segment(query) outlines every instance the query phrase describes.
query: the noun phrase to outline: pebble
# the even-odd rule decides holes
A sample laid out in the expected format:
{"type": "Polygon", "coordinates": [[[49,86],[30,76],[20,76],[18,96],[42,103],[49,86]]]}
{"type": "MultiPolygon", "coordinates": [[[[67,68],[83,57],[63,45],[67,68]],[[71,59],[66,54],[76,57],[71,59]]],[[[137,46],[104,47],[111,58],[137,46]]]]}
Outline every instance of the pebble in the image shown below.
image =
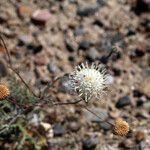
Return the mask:
{"type": "Polygon", "coordinates": [[[7,75],[7,68],[6,65],[2,62],[4,61],[0,61],[0,77],[6,77],[7,75]]]}
{"type": "Polygon", "coordinates": [[[71,82],[68,75],[66,75],[62,77],[59,82],[59,86],[58,90],[59,92],[68,93],[72,92],[73,88],[72,90],[71,82]]]}
{"type": "Polygon", "coordinates": [[[143,95],[141,91],[137,89],[134,89],[133,92],[133,96],[136,97],[141,97],[143,95]]]}
{"type": "Polygon", "coordinates": [[[32,37],[28,35],[21,35],[18,37],[19,41],[18,45],[21,46],[30,44],[32,41],[32,37]]]}
{"type": "Polygon", "coordinates": [[[49,63],[47,66],[48,71],[51,73],[56,73],[60,70],[59,69],[57,65],[53,63],[49,63]]]}
{"type": "Polygon", "coordinates": [[[83,146],[83,150],[94,150],[96,147],[98,143],[99,145],[99,138],[97,137],[92,136],[83,141],[82,146],[83,146]]]}
{"type": "Polygon", "coordinates": [[[135,136],[136,142],[138,143],[142,141],[143,139],[144,141],[145,135],[143,131],[138,131],[135,136]]]}
{"type": "Polygon", "coordinates": [[[40,10],[41,9],[37,10],[35,12],[34,11],[32,15],[32,19],[35,23],[39,24],[37,23],[42,23],[43,24],[47,22],[52,16],[50,12],[46,9],[40,10]]]}
{"type": "Polygon", "coordinates": [[[122,69],[116,68],[111,69],[113,70],[114,76],[118,76],[116,77],[121,76],[122,71],[120,70],[122,69]]]}
{"type": "Polygon", "coordinates": [[[131,100],[129,96],[125,96],[120,98],[119,99],[117,103],[116,104],[117,109],[118,108],[122,108],[131,104],[131,100]]]}
{"type": "Polygon", "coordinates": [[[86,50],[88,50],[90,48],[91,44],[91,43],[87,41],[83,41],[79,43],[79,49],[86,50]]]}
{"type": "Polygon", "coordinates": [[[54,135],[53,130],[51,124],[45,122],[41,122],[40,125],[42,126],[46,133],[47,138],[52,138],[54,135]]]}
{"type": "Polygon", "coordinates": [[[69,122],[69,127],[68,127],[71,131],[76,132],[80,129],[80,126],[77,122],[73,121],[71,122],[69,122]]]}
{"type": "Polygon", "coordinates": [[[95,48],[92,48],[88,50],[86,54],[86,58],[91,62],[93,62],[98,56],[99,58],[99,54],[95,48]]]}
{"type": "Polygon", "coordinates": [[[74,32],[74,35],[77,36],[83,35],[85,33],[84,28],[83,26],[80,26],[76,28],[74,32]]]}
{"type": "Polygon", "coordinates": [[[59,124],[56,124],[53,128],[54,136],[61,136],[65,133],[65,129],[63,125],[59,124]]]}
{"type": "Polygon", "coordinates": [[[73,52],[76,51],[77,48],[75,44],[68,40],[65,40],[65,44],[67,49],[69,52],[73,52]]]}
{"type": "Polygon", "coordinates": [[[107,131],[111,129],[111,125],[106,122],[102,122],[100,123],[99,124],[100,128],[104,130],[105,131],[107,131]]]}
{"type": "Polygon", "coordinates": [[[34,59],[34,63],[39,66],[47,65],[48,59],[47,60],[46,56],[41,56],[43,55],[39,56],[41,55],[36,55],[34,59]]]}
{"type": "Polygon", "coordinates": [[[98,6],[87,6],[89,7],[78,8],[77,11],[77,15],[82,16],[82,17],[94,15],[98,10],[98,6]]]}
{"type": "Polygon", "coordinates": [[[19,16],[25,18],[23,17],[27,17],[31,15],[32,14],[32,10],[29,6],[21,5],[20,7],[19,5],[18,12],[19,16]]]}
{"type": "Polygon", "coordinates": [[[148,76],[144,78],[140,84],[139,90],[147,96],[150,97],[150,76],[148,76]]]}
{"type": "Polygon", "coordinates": [[[31,50],[33,53],[34,54],[36,54],[42,51],[43,50],[43,46],[40,44],[34,44],[32,43],[27,45],[27,49],[31,50]]]}

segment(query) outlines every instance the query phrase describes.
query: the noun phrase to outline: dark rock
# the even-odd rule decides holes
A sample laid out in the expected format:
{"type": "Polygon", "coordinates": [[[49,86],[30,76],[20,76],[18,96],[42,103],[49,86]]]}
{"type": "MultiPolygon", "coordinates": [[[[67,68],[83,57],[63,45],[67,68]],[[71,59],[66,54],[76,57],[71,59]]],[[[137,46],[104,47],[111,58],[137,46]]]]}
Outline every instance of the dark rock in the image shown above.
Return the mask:
{"type": "Polygon", "coordinates": [[[129,27],[128,30],[127,36],[132,36],[136,34],[136,32],[134,28],[133,27],[129,27]]]}
{"type": "Polygon", "coordinates": [[[54,136],[61,136],[65,133],[65,129],[63,125],[59,124],[56,124],[53,128],[54,136]]]}
{"type": "Polygon", "coordinates": [[[103,6],[105,5],[107,0],[97,0],[98,5],[102,7],[103,6]]]}
{"type": "Polygon", "coordinates": [[[59,69],[57,65],[53,63],[49,63],[47,66],[48,71],[51,73],[57,73],[59,69]]]}
{"type": "Polygon", "coordinates": [[[26,46],[28,47],[27,48],[30,50],[32,50],[33,54],[36,54],[42,51],[43,47],[42,45],[30,44],[26,46]]]}
{"type": "Polygon", "coordinates": [[[76,51],[76,47],[68,40],[65,41],[66,48],[67,48],[69,52],[73,52],[76,51]]]}
{"type": "Polygon", "coordinates": [[[144,100],[142,99],[138,99],[136,104],[137,106],[138,107],[143,106],[144,102],[144,100]]]}
{"type": "Polygon", "coordinates": [[[93,23],[93,25],[96,25],[101,28],[104,27],[104,26],[103,22],[99,20],[95,20],[93,23]]]}
{"type": "Polygon", "coordinates": [[[3,62],[1,60],[0,63],[0,77],[5,77],[7,74],[7,68],[3,62]]]}
{"type": "Polygon", "coordinates": [[[72,55],[68,57],[68,59],[70,62],[74,62],[76,60],[75,56],[72,55]]]}
{"type": "Polygon", "coordinates": [[[99,138],[97,137],[89,137],[89,138],[83,141],[83,145],[81,146],[83,146],[83,150],[94,150],[96,147],[98,143],[99,145],[99,138]]]}
{"type": "Polygon", "coordinates": [[[74,32],[74,35],[77,36],[83,35],[85,32],[83,26],[80,26],[76,28],[74,32]]]}
{"type": "Polygon", "coordinates": [[[88,7],[78,8],[77,13],[77,15],[84,17],[85,16],[90,16],[95,14],[98,10],[98,6],[90,6],[88,7]]]}
{"type": "Polygon", "coordinates": [[[144,94],[142,92],[137,89],[134,89],[133,92],[133,96],[136,97],[140,97],[144,94]]]}
{"type": "Polygon", "coordinates": [[[134,6],[132,10],[138,15],[143,14],[141,13],[149,12],[150,10],[150,1],[148,0],[136,0],[136,4],[135,8],[134,6]]]}
{"type": "Polygon", "coordinates": [[[113,68],[114,76],[121,76],[122,71],[121,70],[117,68],[113,68]]]}
{"type": "Polygon", "coordinates": [[[79,49],[86,50],[88,50],[90,48],[91,44],[90,42],[86,41],[81,41],[83,42],[79,43],[79,49]]]}
{"type": "Polygon", "coordinates": [[[111,129],[111,125],[106,122],[102,122],[100,123],[99,124],[101,129],[104,129],[102,130],[107,131],[111,129]]]}
{"type": "Polygon", "coordinates": [[[62,77],[59,82],[59,87],[58,91],[60,92],[67,93],[71,93],[73,91],[70,79],[69,80],[69,75],[66,75],[62,77]]]}
{"type": "Polygon", "coordinates": [[[140,58],[144,56],[146,51],[144,49],[140,49],[138,48],[133,51],[131,51],[129,55],[130,59],[134,59],[133,60],[137,58],[140,58]]]}
{"type": "Polygon", "coordinates": [[[117,109],[118,108],[121,108],[127,106],[131,104],[131,100],[129,96],[123,96],[125,97],[121,97],[116,104],[117,109]]]}

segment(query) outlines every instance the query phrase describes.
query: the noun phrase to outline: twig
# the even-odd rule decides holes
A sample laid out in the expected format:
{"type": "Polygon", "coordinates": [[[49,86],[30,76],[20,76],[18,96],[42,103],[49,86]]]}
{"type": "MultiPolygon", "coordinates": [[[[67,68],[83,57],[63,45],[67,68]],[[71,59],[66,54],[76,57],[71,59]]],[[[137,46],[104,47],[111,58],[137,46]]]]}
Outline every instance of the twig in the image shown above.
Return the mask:
{"type": "Polygon", "coordinates": [[[0,38],[5,49],[8,59],[9,66],[10,65],[12,65],[11,60],[11,58],[9,52],[5,43],[3,39],[1,34],[3,33],[0,33],[0,38]]]}
{"type": "Polygon", "coordinates": [[[2,33],[0,33],[0,38],[5,49],[8,59],[8,64],[10,65],[8,65],[11,70],[17,75],[27,88],[35,97],[38,97],[29,86],[24,80],[21,76],[18,71],[15,71],[17,70],[13,68],[11,59],[10,55],[9,50],[8,50],[4,40],[2,36],[2,33]]]}
{"type": "Polygon", "coordinates": [[[52,105],[58,105],[56,106],[61,105],[67,105],[76,104],[82,101],[82,99],[72,102],[68,102],[60,103],[55,103],[52,105]]]}
{"type": "Polygon", "coordinates": [[[114,126],[114,124],[113,124],[106,119],[104,120],[102,120],[102,118],[96,114],[96,113],[92,111],[88,108],[85,106],[82,107],[91,113],[95,116],[99,118],[99,119],[103,121],[100,122],[105,122],[111,125],[112,126],[114,126]]]}

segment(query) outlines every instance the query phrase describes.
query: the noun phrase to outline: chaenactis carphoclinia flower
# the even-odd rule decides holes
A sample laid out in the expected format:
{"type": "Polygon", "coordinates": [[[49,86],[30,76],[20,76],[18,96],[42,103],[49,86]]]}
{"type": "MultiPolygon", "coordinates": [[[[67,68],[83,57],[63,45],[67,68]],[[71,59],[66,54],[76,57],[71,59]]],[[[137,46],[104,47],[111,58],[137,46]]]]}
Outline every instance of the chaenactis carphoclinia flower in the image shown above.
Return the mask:
{"type": "Polygon", "coordinates": [[[115,134],[120,136],[124,136],[127,135],[128,131],[129,133],[129,124],[121,118],[117,118],[119,119],[116,119],[114,127],[114,129],[113,129],[115,134]]]}
{"type": "Polygon", "coordinates": [[[77,66],[74,71],[71,75],[70,77],[72,82],[72,85],[75,90],[81,98],[87,102],[91,99],[93,98],[97,98],[97,99],[101,97],[101,96],[105,91],[104,89],[107,87],[106,84],[107,77],[106,70],[103,65],[99,64],[99,65],[94,64],[94,63],[90,66],[88,66],[87,62],[84,66],[83,62],[82,64],[77,66]]]}
{"type": "Polygon", "coordinates": [[[0,100],[2,100],[6,98],[6,97],[10,95],[10,91],[8,87],[6,85],[0,84],[0,100]]]}

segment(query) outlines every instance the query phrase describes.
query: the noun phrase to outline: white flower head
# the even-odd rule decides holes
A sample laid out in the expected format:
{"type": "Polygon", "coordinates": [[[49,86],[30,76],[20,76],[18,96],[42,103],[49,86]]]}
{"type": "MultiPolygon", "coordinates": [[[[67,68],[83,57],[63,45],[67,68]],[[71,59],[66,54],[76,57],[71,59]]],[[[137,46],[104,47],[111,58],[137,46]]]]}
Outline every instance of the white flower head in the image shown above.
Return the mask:
{"type": "Polygon", "coordinates": [[[107,87],[106,84],[107,77],[106,70],[103,65],[97,65],[93,63],[90,67],[89,67],[87,63],[84,65],[82,62],[82,64],[77,66],[74,71],[71,75],[70,77],[72,82],[72,85],[74,89],[79,95],[79,96],[87,102],[91,99],[93,98],[97,98],[97,99],[101,97],[102,93],[104,93],[104,89],[107,87]]]}

